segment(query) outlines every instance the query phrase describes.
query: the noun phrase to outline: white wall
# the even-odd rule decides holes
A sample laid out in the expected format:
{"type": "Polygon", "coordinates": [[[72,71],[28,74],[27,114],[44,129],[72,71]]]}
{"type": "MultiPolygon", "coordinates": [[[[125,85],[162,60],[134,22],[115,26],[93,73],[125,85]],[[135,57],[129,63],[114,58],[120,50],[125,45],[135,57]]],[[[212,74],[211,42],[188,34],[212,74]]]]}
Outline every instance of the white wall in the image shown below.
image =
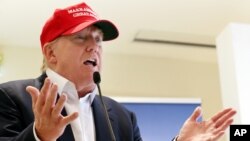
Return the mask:
{"type": "Polygon", "coordinates": [[[218,60],[220,68],[221,91],[223,98],[223,105],[232,107],[236,109],[238,113],[235,118],[234,124],[250,124],[249,101],[249,97],[250,99],[249,93],[250,89],[249,85],[250,81],[250,55],[249,57],[250,51],[250,42],[249,38],[250,34],[250,24],[232,23],[225,28],[217,38],[217,44],[218,60]]]}

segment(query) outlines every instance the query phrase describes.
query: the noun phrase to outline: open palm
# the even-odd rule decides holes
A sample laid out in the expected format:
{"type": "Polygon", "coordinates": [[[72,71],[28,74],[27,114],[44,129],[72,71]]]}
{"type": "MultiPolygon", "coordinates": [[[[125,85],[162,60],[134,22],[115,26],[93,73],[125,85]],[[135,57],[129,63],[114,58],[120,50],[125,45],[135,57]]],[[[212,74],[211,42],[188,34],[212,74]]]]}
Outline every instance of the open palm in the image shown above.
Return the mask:
{"type": "Polygon", "coordinates": [[[228,108],[221,111],[217,113],[212,117],[208,120],[199,122],[196,120],[200,117],[201,113],[201,108],[199,107],[197,107],[189,118],[186,120],[181,129],[177,140],[180,141],[216,141],[223,135],[225,131],[233,121],[233,116],[235,115],[236,111],[231,108],[228,108]]]}

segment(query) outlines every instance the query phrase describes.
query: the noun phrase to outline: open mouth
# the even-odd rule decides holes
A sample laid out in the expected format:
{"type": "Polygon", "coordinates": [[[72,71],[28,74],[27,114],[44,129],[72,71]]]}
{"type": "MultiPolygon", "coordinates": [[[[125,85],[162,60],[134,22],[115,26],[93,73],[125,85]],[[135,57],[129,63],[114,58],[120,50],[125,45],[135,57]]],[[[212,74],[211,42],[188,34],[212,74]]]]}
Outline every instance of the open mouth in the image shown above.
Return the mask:
{"type": "Polygon", "coordinates": [[[86,65],[90,65],[95,67],[97,64],[97,60],[95,59],[89,59],[85,61],[84,64],[86,65]]]}

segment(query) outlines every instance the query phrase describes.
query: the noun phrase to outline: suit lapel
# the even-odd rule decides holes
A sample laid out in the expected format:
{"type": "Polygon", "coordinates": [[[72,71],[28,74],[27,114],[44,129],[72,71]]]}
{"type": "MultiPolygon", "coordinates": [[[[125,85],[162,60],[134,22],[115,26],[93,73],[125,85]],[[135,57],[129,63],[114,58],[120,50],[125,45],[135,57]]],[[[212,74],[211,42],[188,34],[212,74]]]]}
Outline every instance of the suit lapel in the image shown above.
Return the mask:
{"type": "MultiPolygon", "coordinates": [[[[107,140],[111,141],[112,140],[110,134],[104,111],[103,107],[100,100],[100,97],[97,95],[94,100],[92,104],[94,118],[95,124],[96,137],[96,141],[102,141],[107,140]]],[[[107,109],[109,116],[110,121],[113,129],[114,131],[115,136],[117,131],[114,125],[117,125],[115,124],[114,115],[110,112],[112,111],[110,106],[106,104],[107,109]]]]}

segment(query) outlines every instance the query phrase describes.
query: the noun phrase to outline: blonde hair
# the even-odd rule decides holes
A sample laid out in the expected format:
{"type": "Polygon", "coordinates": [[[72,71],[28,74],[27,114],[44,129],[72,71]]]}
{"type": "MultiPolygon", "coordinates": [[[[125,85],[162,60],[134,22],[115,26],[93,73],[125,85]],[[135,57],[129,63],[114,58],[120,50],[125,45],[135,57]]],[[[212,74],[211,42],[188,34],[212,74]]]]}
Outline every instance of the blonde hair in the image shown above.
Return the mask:
{"type": "Polygon", "coordinates": [[[47,64],[46,59],[45,61],[45,57],[43,57],[43,60],[42,65],[40,69],[41,72],[44,73],[48,67],[47,64]]]}

